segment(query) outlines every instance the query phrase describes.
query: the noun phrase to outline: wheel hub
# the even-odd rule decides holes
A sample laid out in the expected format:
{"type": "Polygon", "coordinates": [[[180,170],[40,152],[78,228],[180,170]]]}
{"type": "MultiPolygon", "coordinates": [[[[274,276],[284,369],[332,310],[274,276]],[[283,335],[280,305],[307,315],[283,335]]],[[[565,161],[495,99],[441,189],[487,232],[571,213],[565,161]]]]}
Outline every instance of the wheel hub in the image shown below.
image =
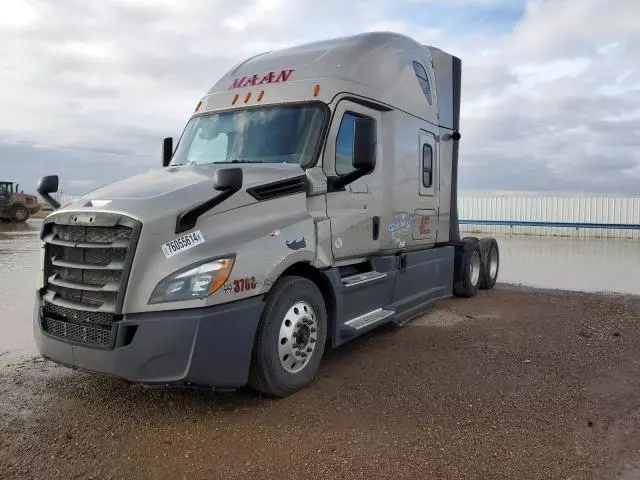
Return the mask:
{"type": "Polygon", "coordinates": [[[285,370],[291,373],[296,373],[303,369],[308,363],[314,353],[317,340],[317,320],[316,313],[309,303],[302,301],[298,301],[291,306],[285,315],[281,324],[278,347],[278,353],[281,364],[285,370]]]}
{"type": "Polygon", "coordinates": [[[476,285],[479,281],[481,261],[480,257],[477,251],[474,251],[471,257],[470,266],[470,278],[472,285],[476,285]]]}
{"type": "Polygon", "coordinates": [[[493,248],[490,253],[490,276],[493,280],[496,277],[498,269],[498,254],[497,249],[493,248]]]}
{"type": "Polygon", "coordinates": [[[306,347],[309,341],[311,334],[309,329],[307,325],[301,325],[294,335],[296,342],[299,347],[306,347]]]}

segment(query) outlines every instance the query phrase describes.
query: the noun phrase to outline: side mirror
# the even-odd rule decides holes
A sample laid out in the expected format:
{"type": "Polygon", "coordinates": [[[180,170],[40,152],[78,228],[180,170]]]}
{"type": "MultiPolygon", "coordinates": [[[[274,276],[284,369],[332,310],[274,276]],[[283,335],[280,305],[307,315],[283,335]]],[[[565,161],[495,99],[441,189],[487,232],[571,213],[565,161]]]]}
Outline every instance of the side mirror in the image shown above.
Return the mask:
{"type": "Polygon", "coordinates": [[[60,208],[60,203],[53,199],[50,194],[58,191],[59,184],[59,180],[57,175],[51,175],[40,178],[37,185],[37,191],[42,197],[48,203],[55,209],[60,208]]]}
{"type": "Polygon", "coordinates": [[[167,167],[171,160],[173,153],[173,137],[168,137],[163,139],[162,156],[162,166],[167,167]]]}
{"type": "Polygon", "coordinates": [[[352,163],[354,170],[344,175],[328,178],[328,190],[329,192],[343,189],[347,185],[372,172],[375,168],[376,161],[375,157],[376,139],[376,123],[374,119],[370,118],[358,118],[355,123],[353,150],[353,158],[352,163]]]}
{"type": "Polygon", "coordinates": [[[374,170],[375,166],[376,123],[374,119],[370,118],[358,118],[355,123],[354,142],[354,147],[353,167],[365,174],[369,173],[374,170]]]}
{"type": "Polygon", "coordinates": [[[241,168],[226,168],[215,171],[214,179],[214,188],[219,191],[229,191],[227,190],[236,191],[242,187],[243,181],[243,172],[241,168]]]}

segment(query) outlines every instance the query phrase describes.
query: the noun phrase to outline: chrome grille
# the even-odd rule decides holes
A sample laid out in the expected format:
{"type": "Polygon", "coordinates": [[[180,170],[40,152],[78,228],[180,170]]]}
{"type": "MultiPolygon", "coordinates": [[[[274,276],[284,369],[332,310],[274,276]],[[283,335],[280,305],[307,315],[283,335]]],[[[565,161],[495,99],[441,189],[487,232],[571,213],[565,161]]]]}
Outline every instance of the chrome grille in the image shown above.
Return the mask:
{"type": "Polygon", "coordinates": [[[124,290],[141,225],[130,218],[108,213],[92,213],[87,219],[81,214],[72,214],[68,218],[57,217],[43,226],[42,238],[45,243],[45,288],[43,294],[43,329],[50,335],[71,341],[83,343],[92,346],[105,346],[110,342],[112,325],[120,311],[124,290]]]}

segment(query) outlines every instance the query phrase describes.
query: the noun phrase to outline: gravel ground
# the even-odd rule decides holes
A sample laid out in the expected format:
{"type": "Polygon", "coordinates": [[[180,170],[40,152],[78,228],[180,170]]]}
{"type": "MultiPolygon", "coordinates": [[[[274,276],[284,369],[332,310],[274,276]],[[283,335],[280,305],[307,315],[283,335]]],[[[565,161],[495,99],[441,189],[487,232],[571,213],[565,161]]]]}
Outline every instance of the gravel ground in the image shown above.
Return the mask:
{"type": "Polygon", "coordinates": [[[327,354],[313,386],[285,400],[265,399],[249,391],[217,393],[131,387],[117,380],[70,371],[38,359],[17,360],[0,372],[0,478],[40,479],[105,478],[233,479],[238,478],[299,478],[534,479],[640,479],[640,297],[602,295],[535,290],[501,285],[470,300],[452,299],[440,302],[434,311],[401,328],[385,327],[327,354]]]}

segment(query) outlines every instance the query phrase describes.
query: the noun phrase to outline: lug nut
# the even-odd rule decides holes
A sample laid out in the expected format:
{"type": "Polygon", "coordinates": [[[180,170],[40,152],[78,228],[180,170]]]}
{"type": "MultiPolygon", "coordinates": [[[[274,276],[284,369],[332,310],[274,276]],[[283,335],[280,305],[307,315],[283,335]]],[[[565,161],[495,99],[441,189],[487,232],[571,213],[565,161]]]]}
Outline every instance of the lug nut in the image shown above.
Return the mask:
{"type": "Polygon", "coordinates": [[[312,352],[312,348],[310,347],[308,347],[306,351],[308,352],[306,353],[310,353],[312,352]]]}
{"type": "Polygon", "coordinates": [[[314,338],[310,338],[309,341],[311,343],[316,343],[316,339],[314,338]]]}
{"type": "Polygon", "coordinates": [[[317,331],[315,327],[314,329],[313,326],[310,330],[311,333],[315,333],[317,331]]]}

